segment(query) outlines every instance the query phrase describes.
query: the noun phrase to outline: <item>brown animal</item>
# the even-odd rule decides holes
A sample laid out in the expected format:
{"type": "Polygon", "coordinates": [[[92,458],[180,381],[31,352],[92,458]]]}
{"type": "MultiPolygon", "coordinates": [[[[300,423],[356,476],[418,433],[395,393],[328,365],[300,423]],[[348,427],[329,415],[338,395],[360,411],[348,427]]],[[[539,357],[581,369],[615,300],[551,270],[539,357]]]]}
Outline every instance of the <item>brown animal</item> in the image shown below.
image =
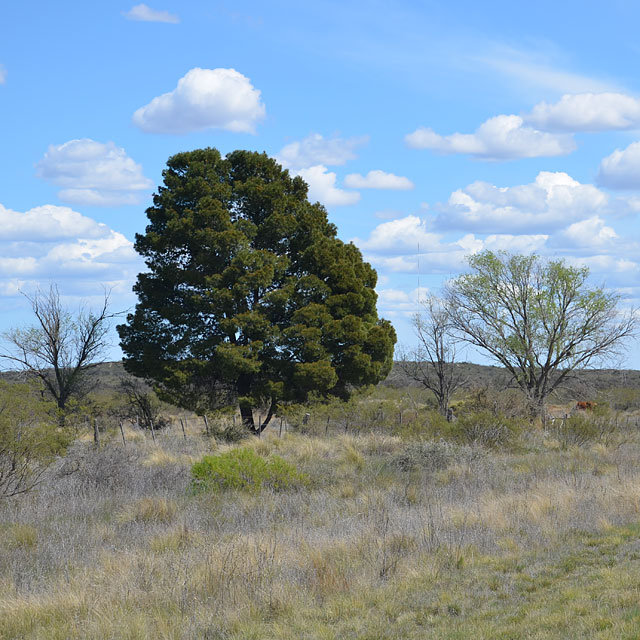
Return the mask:
{"type": "Polygon", "coordinates": [[[593,411],[597,405],[597,403],[592,401],[580,401],[576,403],[576,407],[574,407],[578,410],[587,411],[593,411]]]}

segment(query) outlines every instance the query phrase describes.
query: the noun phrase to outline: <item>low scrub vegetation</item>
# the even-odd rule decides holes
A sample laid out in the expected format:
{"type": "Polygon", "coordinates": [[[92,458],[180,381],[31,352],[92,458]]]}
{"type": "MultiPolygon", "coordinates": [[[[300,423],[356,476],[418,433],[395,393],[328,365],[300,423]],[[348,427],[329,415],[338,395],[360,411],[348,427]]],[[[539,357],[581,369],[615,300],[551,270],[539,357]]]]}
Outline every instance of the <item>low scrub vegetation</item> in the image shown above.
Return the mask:
{"type": "MultiPolygon", "coordinates": [[[[209,419],[207,436],[202,418],[166,415],[167,427],[156,433],[101,416],[99,442],[94,441],[92,428],[77,424],[74,444],[50,451],[34,491],[0,500],[0,638],[100,639],[105,638],[229,639],[261,638],[458,639],[636,638],[640,622],[636,589],[640,576],[640,416],[635,410],[618,413],[599,400],[596,411],[574,412],[575,402],[555,407],[556,419],[534,422],[509,399],[476,390],[454,397],[457,419],[448,421],[438,413],[430,397],[418,389],[378,388],[349,402],[290,407],[287,419],[278,417],[260,439],[251,435],[231,444],[218,436],[233,422],[229,416],[209,419]]],[[[59,433],[55,415],[47,433],[59,433]]]]}

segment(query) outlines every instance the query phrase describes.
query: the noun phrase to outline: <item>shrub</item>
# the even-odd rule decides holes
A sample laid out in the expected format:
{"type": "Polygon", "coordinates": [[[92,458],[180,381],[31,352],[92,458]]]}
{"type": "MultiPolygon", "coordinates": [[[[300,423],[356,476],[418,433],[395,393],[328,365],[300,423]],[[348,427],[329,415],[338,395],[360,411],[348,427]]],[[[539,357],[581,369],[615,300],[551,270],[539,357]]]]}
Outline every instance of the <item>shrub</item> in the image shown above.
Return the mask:
{"type": "Polygon", "coordinates": [[[511,418],[486,410],[466,415],[456,421],[447,423],[442,427],[441,434],[445,438],[461,444],[478,444],[490,448],[499,448],[513,444],[514,440],[520,435],[523,429],[523,421],[511,418]]]}
{"type": "Polygon", "coordinates": [[[449,424],[444,416],[434,410],[426,409],[422,409],[424,410],[412,412],[405,417],[402,424],[397,424],[393,430],[394,434],[406,440],[419,440],[435,438],[446,434],[449,424]]]}
{"type": "Polygon", "coordinates": [[[613,417],[604,411],[600,414],[592,415],[577,414],[561,419],[555,420],[549,431],[557,438],[563,448],[571,446],[583,446],[597,441],[607,445],[618,430],[617,417],[613,417]]]}
{"type": "Polygon", "coordinates": [[[423,441],[410,443],[406,448],[395,456],[394,455],[393,464],[403,471],[411,471],[415,469],[423,469],[429,471],[437,471],[445,468],[453,462],[455,455],[455,447],[450,443],[443,441],[423,441]]]}
{"type": "MultiPolygon", "coordinates": [[[[606,394],[613,409],[621,411],[628,411],[635,410],[640,408],[640,389],[624,387],[616,387],[607,389],[606,394]]],[[[602,401],[599,398],[599,405],[602,401]]]]}
{"type": "Polygon", "coordinates": [[[412,471],[420,469],[430,472],[442,471],[455,463],[471,463],[481,458],[483,454],[481,450],[467,445],[460,445],[442,440],[410,442],[404,449],[392,458],[392,463],[402,471],[412,471]]]}
{"type": "Polygon", "coordinates": [[[294,466],[278,456],[272,456],[266,459],[260,456],[250,449],[244,448],[236,448],[225,453],[213,456],[207,456],[192,466],[192,485],[195,490],[223,490],[234,489],[257,493],[264,488],[269,488],[275,491],[280,491],[302,487],[308,484],[308,479],[306,475],[298,471],[294,466]]]}
{"type": "Polygon", "coordinates": [[[249,430],[241,420],[229,420],[228,416],[222,416],[209,419],[209,433],[216,441],[220,441],[228,443],[236,443],[248,438],[251,434],[249,430]]]}
{"type": "Polygon", "coordinates": [[[71,435],[68,429],[59,427],[54,408],[52,403],[42,401],[34,396],[35,391],[31,386],[23,384],[13,384],[2,382],[0,386],[0,498],[19,494],[28,491],[37,485],[46,470],[54,463],[58,456],[63,455],[71,440],[71,435]]]}

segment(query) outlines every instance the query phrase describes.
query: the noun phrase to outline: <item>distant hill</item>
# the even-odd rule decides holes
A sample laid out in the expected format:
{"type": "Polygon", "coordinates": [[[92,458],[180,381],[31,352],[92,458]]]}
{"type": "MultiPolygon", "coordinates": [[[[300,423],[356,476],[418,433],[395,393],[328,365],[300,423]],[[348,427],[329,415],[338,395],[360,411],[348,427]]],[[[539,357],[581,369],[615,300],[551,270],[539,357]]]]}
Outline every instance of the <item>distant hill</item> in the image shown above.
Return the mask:
{"type": "MultiPolygon", "coordinates": [[[[567,383],[566,388],[584,388],[599,392],[616,387],[640,389],[640,370],[612,369],[595,369],[591,370],[581,370],[573,373],[567,383]]],[[[465,388],[473,388],[489,386],[499,389],[506,387],[509,383],[509,373],[501,367],[462,362],[455,365],[466,379],[465,388]]],[[[406,377],[395,362],[391,373],[382,384],[399,388],[407,386],[418,386],[418,384],[406,377]]]]}
{"type": "MultiPolygon", "coordinates": [[[[625,388],[640,389],[640,370],[595,369],[578,371],[572,377],[567,386],[571,389],[591,390],[595,392],[601,392],[613,388],[625,388]]],[[[489,386],[500,389],[508,385],[509,377],[507,372],[501,367],[462,362],[455,365],[467,380],[466,389],[489,386]]],[[[90,387],[104,393],[114,392],[119,389],[120,381],[127,375],[121,362],[105,362],[91,369],[88,374],[88,382],[90,387]]],[[[396,363],[387,379],[380,384],[399,388],[418,385],[403,374],[396,363]]],[[[0,379],[15,381],[23,379],[23,374],[14,371],[0,372],[0,379]]]]}

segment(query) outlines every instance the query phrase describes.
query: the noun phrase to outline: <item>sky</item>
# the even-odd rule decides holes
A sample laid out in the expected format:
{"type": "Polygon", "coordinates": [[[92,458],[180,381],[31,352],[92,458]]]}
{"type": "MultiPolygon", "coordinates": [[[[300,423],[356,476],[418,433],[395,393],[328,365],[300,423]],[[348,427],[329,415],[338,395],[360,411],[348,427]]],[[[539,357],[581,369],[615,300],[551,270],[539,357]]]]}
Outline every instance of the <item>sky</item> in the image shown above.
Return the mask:
{"type": "MultiPolygon", "coordinates": [[[[466,269],[466,257],[484,249],[531,253],[590,267],[591,283],[620,294],[623,308],[640,307],[640,47],[637,37],[640,6],[630,2],[537,2],[535,7],[511,2],[350,1],[340,2],[153,0],[149,3],[24,0],[0,5],[0,332],[32,321],[27,296],[56,284],[67,306],[98,305],[107,287],[114,312],[133,308],[137,299],[130,290],[144,264],[133,248],[136,233],[144,233],[147,209],[168,157],[177,152],[214,146],[224,154],[240,148],[266,152],[308,182],[310,199],[324,204],[343,241],[353,241],[378,272],[378,314],[394,322],[401,344],[409,348],[415,343],[411,320],[423,298],[466,269]]],[[[640,370],[640,346],[630,343],[623,366],[640,370]]],[[[483,363],[481,354],[465,350],[462,358],[483,363]]],[[[121,357],[114,332],[110,359],[121,357]]]]}

